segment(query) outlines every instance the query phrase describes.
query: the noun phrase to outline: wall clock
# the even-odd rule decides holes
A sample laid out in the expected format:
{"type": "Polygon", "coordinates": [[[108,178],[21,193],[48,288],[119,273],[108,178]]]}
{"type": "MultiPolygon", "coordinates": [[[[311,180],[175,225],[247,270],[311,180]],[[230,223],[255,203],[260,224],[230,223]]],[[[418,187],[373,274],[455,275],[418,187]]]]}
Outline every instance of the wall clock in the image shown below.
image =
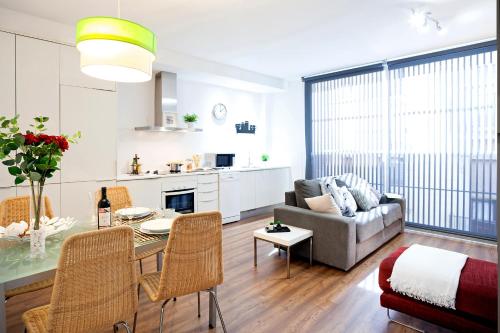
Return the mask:
{"type": "Polygon", "coordinates": [[[227,109],[225,105],[221,103],[219,103],[214,106],[212,111],[214,118],[218,120],[222,120],[226,118],[227,114],[227,109]]]}

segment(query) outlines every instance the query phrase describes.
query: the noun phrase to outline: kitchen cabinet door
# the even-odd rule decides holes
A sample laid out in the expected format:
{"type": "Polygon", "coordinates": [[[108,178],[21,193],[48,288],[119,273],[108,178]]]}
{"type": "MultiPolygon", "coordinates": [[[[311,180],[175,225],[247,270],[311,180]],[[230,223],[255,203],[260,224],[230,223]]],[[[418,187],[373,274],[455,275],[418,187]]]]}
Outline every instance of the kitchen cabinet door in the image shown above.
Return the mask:
{"type": "Polygon", "coordinates": [[[143,180],[117,181],[117,186],[125,186],[127,187],[132,198],[132,202],[134,206],[148,207],[154,209],[161,207],[161,179],[145,179],[143,180]]]}
{"type": "Polygon", "coordinates": [[[271,191],[273,191],[274,182],[272,181],[270,170],[260,170],[258,171],[252,171],[255,175],[256,182],[255,189],[255,208],[259,208],[271,205],[271,191]]]}
{"type": "MultiPolygon", "coordinates": [[[[16,112],[19,116],[19,123],[21,131],[31,130],[30,124],[34,123],[33,118],[41,115],[49,117],[49,121],[46,124],[48,134],[56,135],[60,133],[59,120],[59,45],[54,43],[21,36],[16,36],[16,62],[15,66],[16,74],[16,112]]],[[[47,179],[47,183],[60,183],[60,172],[56,172],[52,178],[47,179]]]]}
{"type": "Polygon", "coordinates": [[[16,35],[16,90],[17,112],[20,116],[20,124],[21,129],[29,129],[29,125],[33,123],[33,117],[43,115],[50,118],[46,125],[49,133],[56,134],[60,133],[59,122],[59,45],[54,43],[16,35]]]}
{"type": "Polygon", "coordinates": [[[285,199],[285,192],[290,190],[290,173],[288,168],[280,168],[278,169],[272,169],[268,170],[269,179],[272,180],[272,185],[269,189],[269,205],[273,205],[283,203],[285,199]]]}
{"type": "Polygon", "coordinates": [[[106,90],[115,91],[115,82],[96,79],[89,76],[83,73],[80,68],[80,54],[76,47],[71,46],[61,45],[60,48],[60,74],[61,72],[60,81],[61,85],[65,85],[106,90]]]}
{"type": "Polygon", "coordinates": [[[86,222],[93,220],[95,222],[96,211],[95,198],[95,193],[103,186],[108,187],[116,185],[116,182],[112,181],[101,182],[91,181],[85,182],[63,183],[61,185],[61,216],[65,217],[69,216],[74,217],[79,221],[86,222]]]}
{"type": "MultiPolygon", "coordinates": [[[[60,184],[47,184],[44,186],[43,195],[48,196],[50,200],[55,216],[61,216],[61,195],[60,184]]],[[[21,196],[30,195],[31,190],[28,185],[17,186],[17,196],[21,196]]]]}
{"type": "Polygon", "coordinates": [[[82,137],[77,144],[71,146],[62,159],[62,171],[61,182],[100,180],[111,180],[116,178],[116,92],[68,86],[61,86],[61,129],[63,133],[72,134],[78,130],[82,132],[82,137]]]}
{"type": "MultiPolygon", "coordinates": [[[[15,113],[15,36],[12,34],[0,32],[0,116],[4,116],[10,118],[14,117],[15,113]]],[[[0,165],[0,187],[9,187],[14,185],[14,178],[8,173],[7,169],[4,165],[0,165]]],[[[5,192],[8,193],[10,189],[5,192]]],[[[15,187],[14,189],[14,195],[15,193],[15,187]]]]}
{"type": "Polygon", "coordinates": [[[257,208],[256,207],[256,172],[252,171],[246,172],[240,172],[240,207],[241,211],[245,211],[257,208]]]}

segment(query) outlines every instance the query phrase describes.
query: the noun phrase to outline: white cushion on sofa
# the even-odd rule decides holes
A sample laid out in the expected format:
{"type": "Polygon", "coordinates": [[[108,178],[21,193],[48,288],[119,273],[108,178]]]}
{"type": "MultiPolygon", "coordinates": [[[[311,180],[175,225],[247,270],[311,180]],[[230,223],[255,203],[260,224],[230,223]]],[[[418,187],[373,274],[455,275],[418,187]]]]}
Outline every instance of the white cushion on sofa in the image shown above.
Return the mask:
{"type": "Polygon", "coordinates": [[[306,198],[304,199],[311,210],[318,212],[327,213],[331,213],[335,215],[341,215],[341,211],[330,194],[328,193],[321,196],[314,197],[310,198],[306,198]]]}

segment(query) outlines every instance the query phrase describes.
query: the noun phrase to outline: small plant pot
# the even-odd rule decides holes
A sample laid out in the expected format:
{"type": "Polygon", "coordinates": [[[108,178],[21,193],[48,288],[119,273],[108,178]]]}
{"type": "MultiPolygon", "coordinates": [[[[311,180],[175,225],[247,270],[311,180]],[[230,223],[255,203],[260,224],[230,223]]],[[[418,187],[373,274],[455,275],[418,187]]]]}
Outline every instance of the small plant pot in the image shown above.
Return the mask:
{"type": "Polygon", "coordinates": [[[32,229],[31,231],[30,229],[30,257],[33,259],[37,259],[44,258],[45,256],[46,231],[44,227],[39,228],[41,229],[36,230],[32,229]]]}
{"type": "Polygon", "coordinates": [[[188,122],[187,125],[188,128],[193,128],[194,127],[194,123],[192,122],[188,122]]]}

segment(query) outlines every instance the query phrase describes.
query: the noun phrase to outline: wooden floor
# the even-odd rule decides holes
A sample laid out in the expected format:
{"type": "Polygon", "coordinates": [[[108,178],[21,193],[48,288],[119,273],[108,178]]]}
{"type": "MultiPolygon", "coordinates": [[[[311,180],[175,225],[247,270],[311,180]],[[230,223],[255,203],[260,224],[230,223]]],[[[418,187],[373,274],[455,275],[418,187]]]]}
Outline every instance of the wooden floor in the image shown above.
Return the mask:
{"type": "MultiPolygon", "coordinates": [[[[400,246],[418,243],[462,252],[476,258],[497,262],[497,251],[495,246],[438,237],[422,233],[408,232],[397,237],[367,258],[347,273],[327,266],[315,263],[311,269],[306,260],[294,259],[291,264],[291,278],[287,281],[285,269],[286,265],[285,256],[279,257],[271,244],[258,241],[258,268],[253,268],[253,230],[266,224],[271,218],[267,217],[239,222],[224,227],[223,243],[225,282],[219,289],[219,299],[228,332],[371,332],[415,332],[401,326],[388,322],[385,310],[379,306],[378,266],[383,258],[400,246]]],[[[219,324],[216,330],[208,330],[208,294],[202,296],[202,317],[197,318],[196,295],[179,298],[166,306],[165,332],[223,332],[219,324]]],[[[7,316],[8,332],[23,332],[21,314],[29,308],[49,303],[50,291],[46,290],[10,299],[7,304],[7,316]]],[[[137,332],[158,332],[160,303],[152,303],[141,292],[137,332]]],[[[395,316],[429,332],[450,332],[400,314],[395,316]]],[[[145,270],[154,270],[154,260],[148,260],[145,270]]]]}

